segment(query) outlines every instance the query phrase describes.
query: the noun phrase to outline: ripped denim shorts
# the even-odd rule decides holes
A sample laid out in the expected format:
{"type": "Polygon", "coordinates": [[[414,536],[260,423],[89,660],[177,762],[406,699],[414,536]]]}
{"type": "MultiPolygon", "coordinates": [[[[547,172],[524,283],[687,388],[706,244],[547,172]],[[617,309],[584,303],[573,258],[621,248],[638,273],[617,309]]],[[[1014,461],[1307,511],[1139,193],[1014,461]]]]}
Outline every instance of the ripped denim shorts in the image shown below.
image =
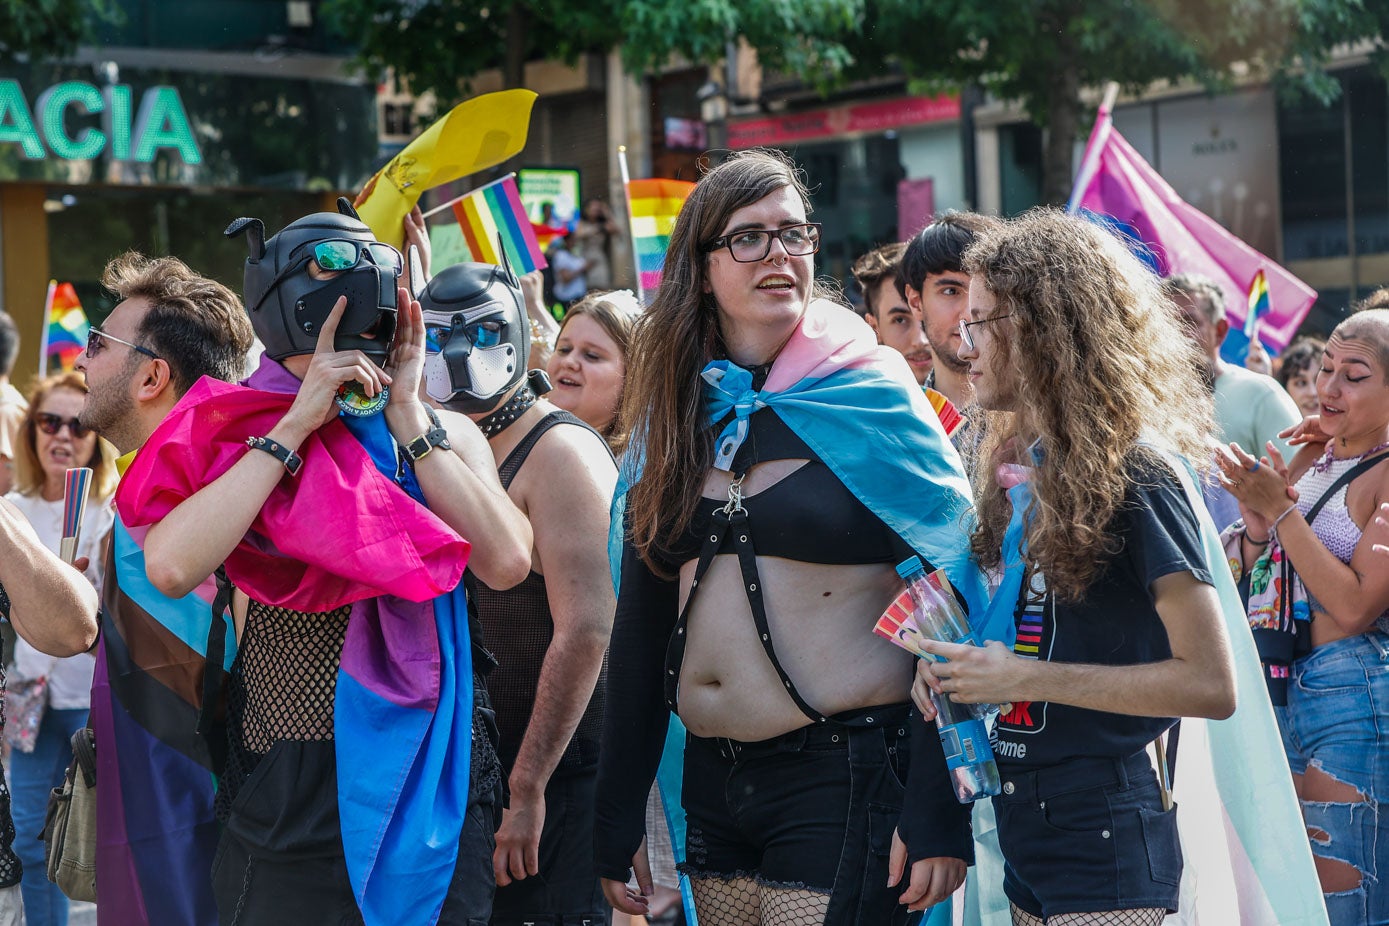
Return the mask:
{"type": "Polygon", "coordinates": [[[1284,731],[1284,745],[1292,772],[1301,776],[1311,766],[1356,789],[1365,799],[1359,803],[1302,802],[1307,829],[1320,832],[1311,842],[1314,855],[1348,864],[1362,874],[1360,888],[1324,894],[1332,926],[1389,924],[1389,810],[1381,807],[1389,797],[1389,634],[1373,631],[1320,646],[1292,664],[1284,731]]]}

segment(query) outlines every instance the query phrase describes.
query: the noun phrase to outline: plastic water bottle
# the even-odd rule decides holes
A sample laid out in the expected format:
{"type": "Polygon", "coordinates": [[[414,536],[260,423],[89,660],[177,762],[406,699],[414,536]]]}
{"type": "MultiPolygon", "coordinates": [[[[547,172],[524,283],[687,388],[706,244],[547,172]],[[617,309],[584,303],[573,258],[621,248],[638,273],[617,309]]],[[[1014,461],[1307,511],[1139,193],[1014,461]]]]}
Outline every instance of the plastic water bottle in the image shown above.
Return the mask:
{"type": "MultiPolygon", "coordinates": [[[[962,803],[970,803],[982,797],[1001,793],[1001,781],[988,736],[987,717],[998,710],[997,705],[983,704],[969,705],[952,703],[948,697],[931,693],[931,700],[937,711],[936,722],[957,799],[962,803]]],[[[940,642],[973,644],[973,637],[965,614],[951,594],[936,587],[929,579],[919,559],[914,556],[898,565],[897,570],[906,583],[915,605],[914,619],[922,633],[940,642]]]]}

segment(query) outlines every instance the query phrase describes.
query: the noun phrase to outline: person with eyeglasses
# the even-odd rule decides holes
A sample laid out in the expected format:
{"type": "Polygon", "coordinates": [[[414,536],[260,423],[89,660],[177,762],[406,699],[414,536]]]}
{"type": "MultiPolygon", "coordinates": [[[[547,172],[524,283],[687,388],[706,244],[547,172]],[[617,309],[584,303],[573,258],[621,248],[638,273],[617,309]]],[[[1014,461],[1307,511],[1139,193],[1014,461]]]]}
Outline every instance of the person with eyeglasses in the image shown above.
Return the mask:
{"type": "MultiPolygon", "coordinates": [[[[93,470],[77,556],[86,560],[85,578],[100,592],[102,559],[100,552],[113,522],[109,502],[117,481],[114,449],[77,420],[88,389],[80,373],[64,373],[41,380],[31,391],[19,441],[15,489],[5,496],[28,520],[43,543],[56,554],[64,533],[64,494],[67,469],[87,466],[93,470]]],[[[17,832],[30,835],[42,830],[51,789],[61,785],[71,754],[69,743],[73,734],[87,723],[95,658],[90,652],[62,658],[45,654],[20,637],[15,644],[13,665],[7,683],[10,690],[40,684],[45,688],[37,729],[20,731],[13,716],[6,728],[11,750],[12,809],[17,832]]],[[[59,926],[67,922],[68,899],[45,875],[43,844],[33,839],[20,839],[16,847],[24,867],[23,889],[27,922],[36,926],[59,926]]]]}
{"type": "Polygon", "coordinates": [[[985,647],[926,642],[923,647],[949,662],[918,662],[914,701],[924,714],[934,715],[927,689],[958,703],[1003,704],[992,741],[1003,786],[993,803],[1004,863],[1003,884],[1015,926],[1061,923],[1157,924],[1177,909],[1183,861],[1175,817],[1146,748],[1184,716],[1226,719],[1236,708],[1235,670],[1228,628],[1243,623],[1228,573],[1218,594],[1219,543],[1207,519],[1203,541],[1200,494],[1179,456],[1203,462],[1214,426],[1209,398],[1185,383],[1198,355],[1165,305],[1159,282],[1108,230],[1052,210],[1038,210],[979,235],[962,260],[969,277],[969,320],[957,323],[960,353],[979,404],[990,412],[971,545],[982,567],[1001,572],[1001,584],[975,630],[989,641],[985,647]]]}
{"type": "MultiPolygon", "coordinates": [[[[103,562],[101,628],[91,693],[90,724],[100,756],[96,799],[105,810],[97,822],[97,876],[102,920],[215,926],[217,920],[209,876],[220,833],[212,806],[226,737],[217,723],[201,724],[207,688],[215,700],[224,665],[208,647],[214,601],[202,590],[177,599],[163,595],[148,581],[139,536],[117,513],[103,562]],[[189,633],[189,620],[201,621],[200,630],[189,633]]],[[[199,379],[231,381],[241,378],[254,337],[240,300],[225,286],[199,275],[175,257],[150,258],[131,251],[106,264],[101,284],[119,300],[100,328],[93,328],[75,366],[86,382],[76,425],[109,440],[121,455],[116,468],[123,471],[142,453],[149,438],[199,379]]],[[[70,418],[59,430],[74,434],[70,418]]]]}
{"type": "Polygon", "coordinates": [[[203,380],[157,430],[125,475],[116,503],[123,519],[142,527],[149,581],[168,597],[186,596],[224,567],[235,638],[226,691],[226,760],[216,800],[222,835],[211,888],[222,922],[408,924],[486,919],[492,892],[490,852],[477,849],[492,836],[476,807],[492,800],[490,755],[477,740],[487,734],[478,654],[461,577],[465,565],[495,588],[509,588],[530,571],[530,525],[502,491],[486,440],[467,416],[427,407],[422,398],[427,336],[419,304],[402,284],[403,256],[377,239],[344,198],[336,211],[307,215],[267,238],[260,219],[238,218],[225,232],[246,241],[244,305],[265,352],[257,369],[239,386],[203,380]]]}
{"type": "Polygon", "coordinates": [[[984,589],[959,526],[971,500],[961,464],[902,355],[878,344],[870,328],[849,309],[826,298],[813,279],[822,227],[808,219],[810,200],[801,172],[779,151],[738,152],[699,180],[674,225],[657,300],[637,322],[624,391],[623,422],[632,435],[619,488],[620,584],[610,654],[597,793],[596,851],[605,892],[616,910],[640,916],[649,909],[649,877],[627,888],[631,868],[649,872],[642,846],[646,801],[673,713],[686,728],[683,764],[684,863],[701,925],[905,923],[913,911],[942,901],[960,884],[972,854],[968,809],[955,800],[937,734],[909,714],[913,658],[873,635],[874,622],[903,587],[893,567],[913,556],[943,568],[974,610],[983,607],[984,589]]]}

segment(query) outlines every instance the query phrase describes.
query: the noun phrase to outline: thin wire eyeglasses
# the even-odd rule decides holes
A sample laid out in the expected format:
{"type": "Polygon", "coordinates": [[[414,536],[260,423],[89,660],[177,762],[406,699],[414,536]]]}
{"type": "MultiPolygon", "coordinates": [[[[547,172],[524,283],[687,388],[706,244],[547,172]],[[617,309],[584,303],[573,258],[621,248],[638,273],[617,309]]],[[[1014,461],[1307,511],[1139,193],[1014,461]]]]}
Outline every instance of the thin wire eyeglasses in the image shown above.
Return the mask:
{"type": "Polygon", "coordinates": [[[143,354],[152,359],[162,359],[158,355],[146,348],[106,333],[95,327],[91,327],[87,336],[86,349],[86,354],[89,359],[95,356],[104,348],[106,339],[126,346],[139,353],[143,354]]]}
{"type": "Polygon", "coordinates": [[[755,262],[765,259],[770,252],[772,239],[779,239],[788,256],[804,256],[817,253],[820,243],[821,223],[804,223],[773,229],[747,229],[713,239],[702,248],[707,253],[727,247],[736,262],[755,262]]]}
{"type": "Polygon", "coordinates": [[[972,326],[975,326],[1006,319],[1012,317],[1012,313],[1009,314],[982,319],[970,322],[960,320],[958,330],[964,347],[972,351],[976,349],[976,344],[969,330],[972,326]]]}

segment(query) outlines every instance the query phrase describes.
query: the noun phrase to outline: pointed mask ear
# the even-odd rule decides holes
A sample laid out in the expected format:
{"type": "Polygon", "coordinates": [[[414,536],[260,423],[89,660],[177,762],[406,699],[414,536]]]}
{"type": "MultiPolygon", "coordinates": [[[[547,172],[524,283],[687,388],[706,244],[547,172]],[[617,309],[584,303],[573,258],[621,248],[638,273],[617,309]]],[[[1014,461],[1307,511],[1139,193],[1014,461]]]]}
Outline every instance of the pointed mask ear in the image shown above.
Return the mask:
{"type": "Polygon", "coordinates": [[[242,217],[235,220],[224,230],[224,235],[230,238],[245,232],[247,240],[249,258],[253,260],[259,260],[265,256],[265,230],[264,223],[259,219],[242,217]]]}
{"type": "Polygon", "coordinates": [[[520,287],[519,279],[511,266],[501,233],[498,234],[498,250],[501,261],[500,265],[506,275],[506,280],[512,287],[520,287]]]}
{"type": "Polygon", "coordinates": [[[349,198],[340,196],[337,200],[337,209],[340,214],[351,218],[360,220],[360,216],[349,198]]]}

